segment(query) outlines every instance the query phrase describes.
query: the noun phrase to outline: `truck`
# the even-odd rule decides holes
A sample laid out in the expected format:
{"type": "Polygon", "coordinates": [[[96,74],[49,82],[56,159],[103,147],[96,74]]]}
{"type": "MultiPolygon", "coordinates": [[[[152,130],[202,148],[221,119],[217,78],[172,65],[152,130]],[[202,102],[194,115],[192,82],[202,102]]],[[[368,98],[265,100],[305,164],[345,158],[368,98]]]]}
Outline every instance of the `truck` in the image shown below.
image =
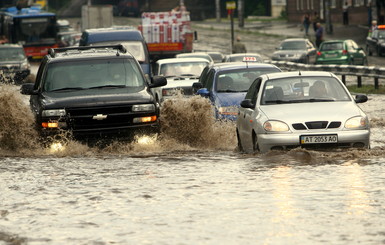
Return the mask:
{"type": "Polygon", "coordinates": [[[138,27],[146,41],[151,60],[154,62],[161,58],[171,58],[180,53],[192,52],[193,48],[193,44],[194,34],[191,30],[190,15],[188,11],[171,11],[167,12],[142,12],[142,23],[138,27]]]}

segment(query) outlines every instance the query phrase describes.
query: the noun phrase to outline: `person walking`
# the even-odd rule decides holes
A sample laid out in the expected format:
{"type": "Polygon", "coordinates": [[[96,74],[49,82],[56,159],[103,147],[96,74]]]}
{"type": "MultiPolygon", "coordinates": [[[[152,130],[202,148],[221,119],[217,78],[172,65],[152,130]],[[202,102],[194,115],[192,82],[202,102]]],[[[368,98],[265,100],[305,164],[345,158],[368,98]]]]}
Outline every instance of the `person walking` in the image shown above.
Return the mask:
{"type": "Polygon", "coordinates": [[[318,21],[317,25],[317,29],[315,34],[316,40],[316,45],[318,49],[323,41],[323,38],[324,30],[320,23],[318,21]]]}
{"type": "Polygon", "coordinates": [[[245,45],[241,42],[241,38],[238,36],[237,35],[236,41],[233,46],[232,53],[246,53],[247,51],[245,45]]]}
{"type": "Polygon", "coordinates": [[[313,23],[313,29],[315,33],[317,29],[317,23],[321,21],[317,11],[314,12],[313,23]]]}
{"type": "Polygon", "coordinates": [[[311,22],[310,16],[309,13],[306,13],[303,18],[303,24],[305,32],[305,35],[308,36],[308,32],[311,22]]]}
{"type": "Polygon", "coordinates": [[[369,29],[368,33],[368,37],[371,37],[374,30],[376,30],[378,28],[377,23],[377,21],[375,20],[373,20],[369,29]]]}
{"type": "Polygon", "coordinates": [[[348,2],[345,2],[343,6],[343,25],[347,25],[349,24],[349,20],[348,13],[349,7],[348,2]]]}

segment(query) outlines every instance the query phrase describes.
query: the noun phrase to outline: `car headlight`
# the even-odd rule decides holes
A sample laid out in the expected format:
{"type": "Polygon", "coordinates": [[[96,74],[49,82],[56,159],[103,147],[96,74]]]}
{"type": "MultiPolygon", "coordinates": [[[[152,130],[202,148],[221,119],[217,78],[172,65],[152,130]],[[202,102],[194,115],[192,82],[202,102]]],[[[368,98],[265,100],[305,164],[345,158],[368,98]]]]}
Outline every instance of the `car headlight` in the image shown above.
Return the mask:
{"type": "Polygon", "coordinates": [[[43,110],[42,112],[42,116],[45,117],[58,117],[65,116],[66,114],[66,113],[65,109],[57,109],[53,110],[43,110]]]}
{"type": "Polygon", "coordinates": [[[348,119],[345,123],[345,128],[350,129],[362,129],[367,127],[368,125],[368,121],[366,117],[359,116],[348,119]]]}
{"type": "Polygon", "coordinates": [[[263,126],[264,129],[269,132],[284,132],[289,131],[289,128],[287,124],[283,122],[279,121],[269,120],[270,121],[266,121],[263,126]]]}
{"type": "Polygon", "coordinates": [[[155,105],[153,104],[141,104],[139,105],[133,105],[132,107],[132,111],[135,112],[151,112],[155,111],[155,105]]]}
{"type": "Polygon", "coordinates": [[[21,64],[21,68],[22,70],[26,70],[30,69],[30,64],[27,62],[25,62],[21,64]]]}
{"type": "Polygon", "coordinates": [[[234,106],[231,106],[227,107],[218,107],[218,113],[222,115],[237,115],[238,113],[238,107],[234,106]]]}

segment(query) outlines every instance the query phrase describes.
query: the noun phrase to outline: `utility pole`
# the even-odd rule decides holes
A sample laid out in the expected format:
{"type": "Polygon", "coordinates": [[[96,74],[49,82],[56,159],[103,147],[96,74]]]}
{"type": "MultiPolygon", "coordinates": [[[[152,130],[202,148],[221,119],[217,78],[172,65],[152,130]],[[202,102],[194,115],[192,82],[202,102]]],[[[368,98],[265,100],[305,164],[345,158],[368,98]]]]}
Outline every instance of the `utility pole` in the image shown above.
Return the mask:
{"type": "Polygon", "coordinates": [[[333,26],[331,22],[331,12],[330,14],[331,6],[331,0],[325,0],[324,5],[325,3],[325,15],[326,33],[331,34],[333,33],[333,26]]]}
{"type": "Polygon", "coordinates": [[[238,0],[238,26],[242,28],[243,26],[244,28],[244,0],[238,0]]]}
{"type": "Polygon", "coordinates": [[[216,12],[216,20],[217,22],[221,22],[221,13],[220,4],[220,0],[215,0],[216,12]]]}

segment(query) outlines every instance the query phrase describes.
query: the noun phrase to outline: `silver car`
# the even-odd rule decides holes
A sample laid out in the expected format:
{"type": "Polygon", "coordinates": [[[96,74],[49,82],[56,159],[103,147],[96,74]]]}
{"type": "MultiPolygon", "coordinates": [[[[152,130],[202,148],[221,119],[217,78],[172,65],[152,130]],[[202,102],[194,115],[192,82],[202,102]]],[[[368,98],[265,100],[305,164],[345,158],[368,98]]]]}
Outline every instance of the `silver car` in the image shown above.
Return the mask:
{"type": "Polygon", "coordinates": [[[241,151],[249,152],[290,149],[297,147],[312,148],[337,147],[345,147],[370,148],[370,131],[368,117],[356,104],[368,101],[367,95],[357,95],[354,100],[346,87],[334,74],[327,72],[308,72],[285,72],[262,75],[253,82],[241,104],[236,124],[236,128],[238,140],[238,146],[241,151]]]}

